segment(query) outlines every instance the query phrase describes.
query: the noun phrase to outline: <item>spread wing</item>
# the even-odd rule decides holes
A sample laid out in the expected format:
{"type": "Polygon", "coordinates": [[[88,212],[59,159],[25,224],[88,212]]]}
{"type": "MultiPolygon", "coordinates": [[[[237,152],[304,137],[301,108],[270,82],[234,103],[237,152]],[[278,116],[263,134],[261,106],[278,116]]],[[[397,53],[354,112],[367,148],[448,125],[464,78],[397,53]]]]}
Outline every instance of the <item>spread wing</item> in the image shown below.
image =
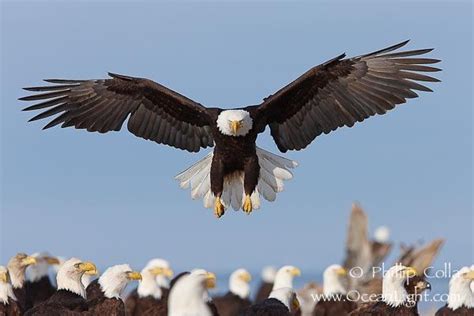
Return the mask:
{"type": "Polygon", "coordinates": [[[280,151],[295,150],[303,149],[322,133],[326,134],[343,126],[351,127],[356,123],[376,114],[383,114],[392,109],[398,104],[405,103],[406,99],[418,97],[414,90],[427,91],[432,90],[416,82],[421,81],[435,82],[440,81],[420,72],[433,72],[441,70],[427,65],[439,62],[435,59],[415,57],[429,52],[433,49],[426,49],[397,52],[391,52],[405,45],[409,41],[405,42],[368,54],[344,60],[345,54],[339,56],[311,69],[294,81],[266,99],[259,107],[253,109],[255,121],[258,126],[259,130],[263,130],[265,125],[269,124],[272,135],[280,151]]]}
{"type": "Polygon", "coordinates": [[[50,79],[45,81],[56,85],[24,88],[28,91],[36,91],[41,93],[19,98],[24,101],[39,101],[41,102],[24,109],[25,111],[40,110],[45,110],[34,117],[30,121],[42,119],[59,114],[43,128],[49,128],[59,124],[63,127],[73,126],[79,129],[87,129],[87,131],[105,133],[111,131],[119,131],[125,120],[129,117],[127,126],[129,131],[139,137],[193,152],[197,152],[202,148],[213,146],[210,124],[210,118],[205,107],[159,84],[147,79],[137,78],[109,73],[112,79],[94,80],[72,80],[50,79]]]}

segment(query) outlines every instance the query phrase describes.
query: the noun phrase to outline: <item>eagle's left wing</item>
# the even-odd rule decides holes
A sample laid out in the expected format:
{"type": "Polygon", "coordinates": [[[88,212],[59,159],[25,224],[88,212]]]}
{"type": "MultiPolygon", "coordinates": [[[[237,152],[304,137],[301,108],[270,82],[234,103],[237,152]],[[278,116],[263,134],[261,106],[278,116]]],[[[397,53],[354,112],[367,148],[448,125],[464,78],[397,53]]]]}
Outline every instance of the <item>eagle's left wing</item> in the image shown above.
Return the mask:
{"type": "Polygon", "coordinates": [[[435,82],[440,80],[419,73],[422,72],[433,72],[441,70],[427,65],[440,62],[436,59],[411,57],[429,53],[432,49],[426,49],[397,52],[391,52],[405,45],[408,41],[368,54],[344,60],[345,54],[339,56],[311,69],[296,80],[269,97],[259,107],[250,107],[258,130],[262,131],[268,123],[271,133],[280,151],[295,150],[303,149],[313,141],[318,135],[331,132],[342,126],[352,127],[354,124],[376,114],[383,114],[392,109],[398,104],[404,103],[409,98],[414,98],[418,96],[413,90],[427,91],[431,90],[415,81],[426,81],[435,82]]]}

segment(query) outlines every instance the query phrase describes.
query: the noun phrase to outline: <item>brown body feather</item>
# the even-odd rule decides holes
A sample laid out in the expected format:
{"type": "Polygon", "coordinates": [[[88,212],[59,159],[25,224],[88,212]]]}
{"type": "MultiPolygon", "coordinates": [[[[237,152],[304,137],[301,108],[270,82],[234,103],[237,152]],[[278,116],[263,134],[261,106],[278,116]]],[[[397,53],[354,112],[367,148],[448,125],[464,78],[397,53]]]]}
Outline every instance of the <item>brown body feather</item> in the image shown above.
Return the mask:
{"type": "Polygon", "coordinates": [[[241,314],[245,309],[251,305],[251,301],[247,299],[243,299],[237,295],[230,292],[225,294],[225,295],[213,298],[214,303],[220,316],[237,316],[241,314]]]}

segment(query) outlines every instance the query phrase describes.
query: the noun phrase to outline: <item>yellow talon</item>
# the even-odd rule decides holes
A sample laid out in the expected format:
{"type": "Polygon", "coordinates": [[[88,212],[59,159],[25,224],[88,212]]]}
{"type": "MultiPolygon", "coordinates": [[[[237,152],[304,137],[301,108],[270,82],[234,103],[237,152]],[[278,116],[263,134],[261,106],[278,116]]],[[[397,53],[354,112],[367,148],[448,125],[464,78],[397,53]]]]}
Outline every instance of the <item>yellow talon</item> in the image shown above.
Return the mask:
{"type": "Polygon", "coordinates": [[[252,212],[253,208],[251,200],[250,195],[246,195],[245,198],[244,202],[243,207],[244,212],[248,214],[248,215],[252,212]]]}
{"type": "Polygon", "coordinates": [[[216,197],[215,201],[214,212],[215,216],[218,218],[219,218],[224,215],[225,210],[224,206],[221,201],[220,197],[216,197]]]}

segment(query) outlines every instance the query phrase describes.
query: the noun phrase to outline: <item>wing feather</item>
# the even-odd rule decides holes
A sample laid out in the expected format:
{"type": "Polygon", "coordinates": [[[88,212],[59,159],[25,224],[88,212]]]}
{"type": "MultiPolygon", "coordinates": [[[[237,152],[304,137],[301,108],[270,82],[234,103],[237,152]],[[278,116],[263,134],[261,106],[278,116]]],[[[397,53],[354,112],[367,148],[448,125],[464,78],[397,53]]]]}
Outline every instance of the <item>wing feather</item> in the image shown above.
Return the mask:
{"type": "Polygon", "coordinates": [[[139,137],[193,152],[197,152],[202,148],[213,146],[213,139],[210,126],[211,119],[209,113],[205,107],[161,85],[150,80],[109,73],[111,79],[85,80],[45,79],[45,81],[54,84],[49,86],[27,87],[25,90],[39,93],[19,98],[23,101],[41,101],[24,109],[25,111],[42,110],[42,112],[33,117],[30,121],[44,119],[54,115],[60,114],[52,120],[43,128],[47,129],[62,123],[61,127],[73,127],[93,132],[103,133],[120,130],[125,120],[129,118],[127,126],[130,132],[139,137]]]}
{"type": "Polygon", "coordinates": [[[383,114],[409,99],[419,97],[414,90],[430,92],[433,90],[417,82],[436,82],[440,80],[419,72],[435,72],[441,70],[429,65],[439,63],[439,59],[423,58],[417,57],[429,53],[433,49],[423,49],[395,52],[409,42],[407,41],[367,54],[347,59],[343,59],[346,55],[341,55],[311,69],[294,81],[267,98],[259,107],[253,106],[247,108],[252,114],[257,130],[262,131],[268,123],[272,135],[279,149],[283,152],[302,149],[309,145],[315,138],[323,133],[327,134],[343,126],[350,127],[376,114],[383,114]]]}

